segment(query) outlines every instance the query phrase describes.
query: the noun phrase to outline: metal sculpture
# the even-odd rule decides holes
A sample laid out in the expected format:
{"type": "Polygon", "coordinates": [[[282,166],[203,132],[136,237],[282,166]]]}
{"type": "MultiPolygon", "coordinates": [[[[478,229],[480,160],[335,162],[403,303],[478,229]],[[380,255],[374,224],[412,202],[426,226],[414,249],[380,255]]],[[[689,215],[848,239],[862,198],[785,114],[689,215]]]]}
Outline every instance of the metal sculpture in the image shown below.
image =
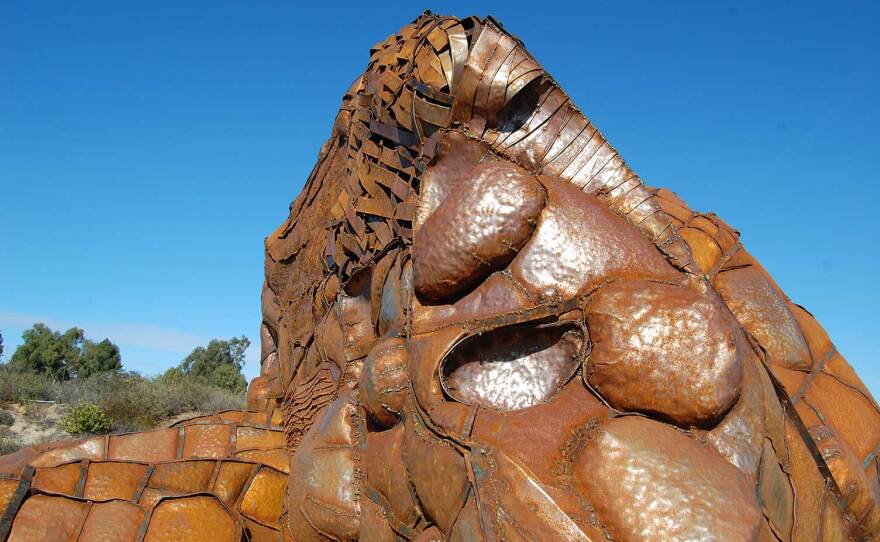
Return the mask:
{"type": "Polygon", "coordinates": [[[647,187],[519,42],[492,19],[460,19],[425,14],[373,48],[367,70],[346,93],[332,133],[287,220],[266,239],[266,278],[263,290],[262,373],[250,386],[247,412],[226,412],[147,433],[113,436],[26,450],[0,461],[0,506],[5,507],[0,540],[337,540],[794,541],[875,539],[880,531],[878,464],[880,408],[812,316],[789,299],[741,245],[738,233],[713,214],[694,212],[670,191],[647,187]]]}

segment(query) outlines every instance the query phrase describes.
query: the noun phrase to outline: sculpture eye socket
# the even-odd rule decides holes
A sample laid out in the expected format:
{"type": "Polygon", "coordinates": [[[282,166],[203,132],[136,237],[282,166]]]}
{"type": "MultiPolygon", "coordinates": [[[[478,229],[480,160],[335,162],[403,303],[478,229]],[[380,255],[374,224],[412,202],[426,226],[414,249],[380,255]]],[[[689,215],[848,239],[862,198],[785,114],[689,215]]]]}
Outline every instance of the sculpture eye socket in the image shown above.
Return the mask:
{"type": "Polygon", "coordinates": [[[440,365],[440,381],[445,392],[451,399],[470,405],[504,411],[523,409],[549,400],[571,379],[584,357],[588,342],[580,328],[572,323],[547,325],[526,324],[501,328],[465,339],[459,343],[449,352],[440,365]]]}
{"type": "Polygon", "coordinates": [[[538,77],[527,84],[514,95],[508,103],[504,105],[497,115],[497,123],[496,130],[505,133],[511,133],[521,129],[538,108],[540,97],[552,87],[549,81],[543,77],[538,77]]]}

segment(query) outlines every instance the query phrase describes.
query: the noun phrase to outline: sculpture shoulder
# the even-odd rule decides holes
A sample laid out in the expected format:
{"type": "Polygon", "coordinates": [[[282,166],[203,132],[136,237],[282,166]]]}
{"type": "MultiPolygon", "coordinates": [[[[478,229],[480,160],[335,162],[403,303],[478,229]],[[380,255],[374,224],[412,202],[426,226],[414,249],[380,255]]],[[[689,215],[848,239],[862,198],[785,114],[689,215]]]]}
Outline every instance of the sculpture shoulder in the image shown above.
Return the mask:
{"type": "Polygon", "coordinates": [[[230,411],[184,420],[165,428],[145,432],[102,436],[26,448],[0,462],[0,509],[4,510],[0,524],[0,540],[44,540],[51,533],[64,532],[69,540],[90,540],[98,536],[114,540],[160,539],[165,540],[241,540],[243,533],[277,540],[280,531],[281,507],[287,488],[289,458],[281,428],[263,422],[266,414],[253,411],[230,411]]]}

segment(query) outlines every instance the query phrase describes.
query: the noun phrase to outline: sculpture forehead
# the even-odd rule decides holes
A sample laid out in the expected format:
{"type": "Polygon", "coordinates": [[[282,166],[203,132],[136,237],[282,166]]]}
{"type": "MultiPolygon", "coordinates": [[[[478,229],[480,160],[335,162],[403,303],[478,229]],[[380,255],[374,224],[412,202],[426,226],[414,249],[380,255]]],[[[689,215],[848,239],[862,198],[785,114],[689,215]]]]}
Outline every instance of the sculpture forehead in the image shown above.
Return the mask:
{"type": "Polygon", "coordinates": [[[299,252],[312,252],[320,265],[306,271],[312,285],[331,272],[344,281],[395,246],[407,245],[412,239],[414,229],[425,216],[425,201],[439,201],[441,185],[426,182],[438,165],[436,160],[449,133],[454,130],[475,143],[467,151],[510,160],[530,171],[553,175],[589,194],[597,195],[634,223],[681,266],[689,265],[687,250],[679,240],[671,239],[674,231],[638,179],[609,144],[518,40],[504,31],[491,19],[439,17],[427,13],[372,48],[366,72],[347,90],[333,132],[302,195],[295,201],[289,221],[266,242],[269,254],[277,262],[299,252]],[[338,174],[329,177],[336,162],[338,174]]]}

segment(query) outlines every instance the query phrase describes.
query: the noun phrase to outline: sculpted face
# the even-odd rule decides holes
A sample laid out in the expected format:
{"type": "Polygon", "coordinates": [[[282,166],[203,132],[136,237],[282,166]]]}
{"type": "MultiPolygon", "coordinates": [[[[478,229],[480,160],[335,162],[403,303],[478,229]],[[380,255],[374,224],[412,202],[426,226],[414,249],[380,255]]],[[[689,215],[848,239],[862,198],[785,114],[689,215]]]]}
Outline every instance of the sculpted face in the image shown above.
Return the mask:
{"type": "Polygon", "coordinates": [[[828,412],[857,411],[865,423],[879,422],[876,406],[859,399],[857,409],[830,407],[821,419],[803,419],[809,412],[785,406],[800,389],[819,395],[804,375],[816,373],[824,336],[809,315],[791,303],[738,242],[738,234],[713,215],[694,213],[671,192],[647,188],[520,43],[492,21],[425,16],[373,48],[368,70],[346,94],[335,130],[288,222],[267,240],[268,352],[277,352],[278,370],[265,372],[267,381],[277,381],[292,458],[285,525],[291,539],[432,540],[796,540],[876,529],[877,480],[869,463],[855,467],[880,437],[879,433],[853,448],[842,414],[833,430],[828,412]],[[316,300],[306,312],[289,286],[316,255],[306,237],[320,228],[322,272],[303,298],[316,300]],[[855,481],[857,499],[824,488],[855,481]],[[303,202],[327,213],[309,224],[303,202]],[[835,461],[817,451],[817,443],[850,459],[835,461]],[[829,436],[821,444],[810,432],[829,436]]]}
{"type": "Polygon", "coordinates": [[[288,219],[266,239],[266,280],[263,291],[262,374],[249,386],[248,413],[228,413],[151,434],[115,437],[53,449],[31,462],[70,478],[67,494],[24,501],[10,539],[27,540],[44,511],[83,505],[82,487],[99,460],[142,461],[146,477],[135,493],[131,524],[148,539],[239,540],[327,541],[546,540],[597,542],[868,540],[880,535],[878,469],[880,414],[877,404],[810,314],[791,302],[739,242],[739,234],[714,215],[694,212],[672,192],[647,187],[521,44],[491,19],[459,19],[426,14],[373,48],[367,70],[346,93],[331,135],[288,219]],[[203,468],[204,486],[165,473],[203,468]],[[212,511],[218,521],[191,521],[212,511]],[[84,467],[62,462],[83,458],[84,467]]]}

